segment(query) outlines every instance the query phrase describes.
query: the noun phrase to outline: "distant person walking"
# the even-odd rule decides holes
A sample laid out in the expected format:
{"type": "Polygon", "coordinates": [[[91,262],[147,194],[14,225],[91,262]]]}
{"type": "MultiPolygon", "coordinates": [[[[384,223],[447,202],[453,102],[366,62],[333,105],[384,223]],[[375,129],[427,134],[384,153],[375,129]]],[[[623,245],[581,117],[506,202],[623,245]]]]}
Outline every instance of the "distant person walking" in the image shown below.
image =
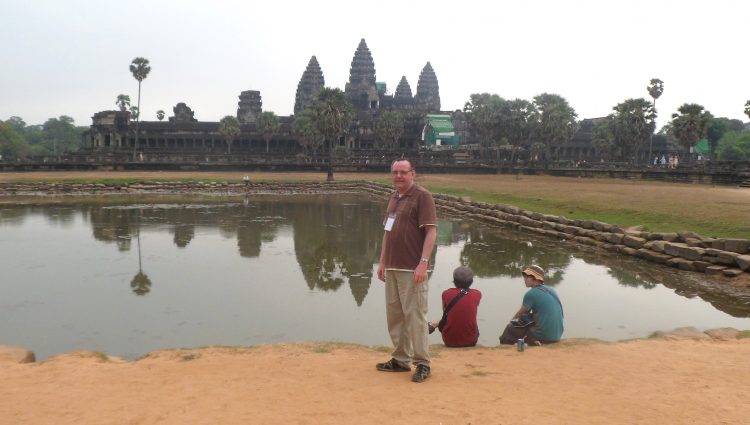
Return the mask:
{"type": "Polygon", "coordinates": [[[248,175],[244,175],[243,178],[244,185],[247,187],[248,185],[249,187],[249,177],[248,175]]]}
{"type": "Polygon", "coordinates": [[[396,190],[390,197],[385,218],[383,222],[384,228],[380,260],[377,272],[379,279],[385,282],[386,313],[388,329],[394,348],[389,361],[375,365],[378,371],[391,372],[410,372],[412,361],[417,365],[411,379],[415,382],[422,382],[430,376],[431,366],[428,348],[428,272],[430,260],[436,239],[436,207],[431,193],[414,183],[416,173],[409,159],[398,159],[391,164],[391,175],[396,190]]]}

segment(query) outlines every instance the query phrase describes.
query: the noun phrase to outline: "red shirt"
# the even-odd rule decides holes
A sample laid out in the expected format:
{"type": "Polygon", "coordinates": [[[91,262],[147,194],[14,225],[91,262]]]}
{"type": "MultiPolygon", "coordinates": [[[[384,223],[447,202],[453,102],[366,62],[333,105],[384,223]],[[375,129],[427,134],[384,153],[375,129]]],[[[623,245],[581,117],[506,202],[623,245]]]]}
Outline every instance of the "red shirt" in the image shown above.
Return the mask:
{"type": "MultiPolygon", "coordinates": [[[[473,289],[469,289],[467,294],[462,297],[452,308],[448,314],[447,322],[442,331],[442,338],[446,346],[453,347],[460,347],[473,345],[477,341],[479,334],[477,320],[477,311],[482,295],[480,291],[473,289]]],[[[449,288],[442,293],[442,298],[443,310],[460,292],[460,288],[449,288]]]]}

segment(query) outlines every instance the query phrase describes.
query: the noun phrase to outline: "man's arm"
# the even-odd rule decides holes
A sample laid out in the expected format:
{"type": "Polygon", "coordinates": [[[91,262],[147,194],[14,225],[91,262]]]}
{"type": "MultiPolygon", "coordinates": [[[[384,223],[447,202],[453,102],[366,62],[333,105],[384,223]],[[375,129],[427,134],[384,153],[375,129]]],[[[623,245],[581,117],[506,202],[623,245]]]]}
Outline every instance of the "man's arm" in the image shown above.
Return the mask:
{"type": "Polygon", "coordinates": [[[385,280],[385,270],[384,257],[386,250],[387,236],[387,232],[384,232],[383,238],[381,246],[381,252],[378,269],[377,271],[378,279],[384,282],[385,280]]]}
{"type": "Polygon", "coordinates": [[[435,225],[424,225],[425,237],[423,244],[421,258],[426,258],[428,261],[419,261],[419,262],[415,269],[414,276],[414,281],[417,285],[427,280],[427,276],[428,262],[436,241],[437,236],[436,227],[435,225]]]}
{"type": "Polygon", "coordinates": [[[526,306],[522,305],[521,307],[516,313],[513,317],[513,319],[517,319],[518,318],[523,314],[528,312],[529,310],[526,306]]]}

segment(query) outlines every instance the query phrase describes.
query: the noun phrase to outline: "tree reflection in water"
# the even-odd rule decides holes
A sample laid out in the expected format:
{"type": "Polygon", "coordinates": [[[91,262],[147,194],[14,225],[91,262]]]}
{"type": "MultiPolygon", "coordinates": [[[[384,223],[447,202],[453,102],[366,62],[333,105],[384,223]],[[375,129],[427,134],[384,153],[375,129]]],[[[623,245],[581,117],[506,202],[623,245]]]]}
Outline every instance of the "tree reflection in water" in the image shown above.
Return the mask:
{"type": "MultiPolygon", "coordinates": [[[[150,289],[152,284],[150,279],[142,270],[142,263],[140,231],[140,223],[136,223],[136,232],[138,255],[138,259],[139,271],[134,277],[131,282],[131,288],[134,293],[139,296],[143,296],[150,292],[150,289]]],[[[143,210],[138,210],[140,216],[143,210]]]]}
{"type": "Polygon", "coordinates": [[[489,277],[508,276],[512,278],[519,277],[522,269],[531,264],[536,264],[542,267],[547,271],[545,284],[554,285],[562,281],[563,275],[571,260],[570,255],[562,250],[549,249],[537,244],[535,240],[527,238],[520,234],[505,232],[496,228],[489,228],[474,224],[466,228],[455,229],[466,242],[461,252],[461,263],[471,267],[477,277],[489,277]]]}

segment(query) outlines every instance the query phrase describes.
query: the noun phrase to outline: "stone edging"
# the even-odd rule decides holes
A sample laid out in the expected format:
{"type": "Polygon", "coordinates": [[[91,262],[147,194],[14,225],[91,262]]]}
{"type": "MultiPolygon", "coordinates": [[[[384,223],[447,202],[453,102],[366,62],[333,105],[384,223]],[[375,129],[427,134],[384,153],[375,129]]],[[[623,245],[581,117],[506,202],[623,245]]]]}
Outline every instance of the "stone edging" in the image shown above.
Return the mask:
{"type": "MultiPolygon", "coordinates": [[[[673,233],[651,232],[629,229],[594,220],[573,220],[558,216],[542,214],[508,205],[475,202],[448,195],[434,194],[436,204],[442,211],[493,224],[595,247],[636,257],[688,271],[699,272],[710,274],[721,274],[728,277],[737,277],[743,274],[750,278],[750,239],[707,238],[692,232],[686,231],[673,233]]],[[[388,186],[369,183],[364,189],[369,192],[385,196],[394,190],[388,186]]]]}

